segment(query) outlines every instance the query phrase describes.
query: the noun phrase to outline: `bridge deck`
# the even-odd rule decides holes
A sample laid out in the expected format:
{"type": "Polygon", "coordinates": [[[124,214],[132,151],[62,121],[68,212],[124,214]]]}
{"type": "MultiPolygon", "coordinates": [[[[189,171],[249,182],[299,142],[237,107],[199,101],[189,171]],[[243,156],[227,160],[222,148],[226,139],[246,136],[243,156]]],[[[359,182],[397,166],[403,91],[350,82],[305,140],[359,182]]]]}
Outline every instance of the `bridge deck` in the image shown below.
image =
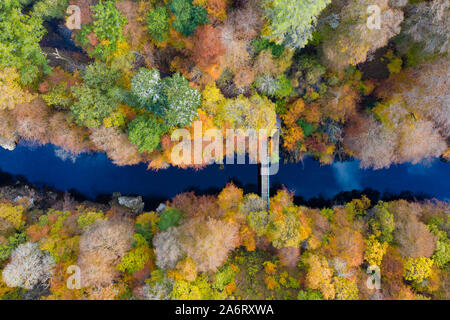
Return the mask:
{"type": "Polygon", "coordinates": [[[261,170],[260,174],[261,180],[261,197],[265,202],[267,206],[268,209],[269,207],[270,190],[269,169],[270,165],[269,161],[269,157],[268,146],[267,149],[265,153],[264,152],[265,161],[261,161],[261,170]]]}

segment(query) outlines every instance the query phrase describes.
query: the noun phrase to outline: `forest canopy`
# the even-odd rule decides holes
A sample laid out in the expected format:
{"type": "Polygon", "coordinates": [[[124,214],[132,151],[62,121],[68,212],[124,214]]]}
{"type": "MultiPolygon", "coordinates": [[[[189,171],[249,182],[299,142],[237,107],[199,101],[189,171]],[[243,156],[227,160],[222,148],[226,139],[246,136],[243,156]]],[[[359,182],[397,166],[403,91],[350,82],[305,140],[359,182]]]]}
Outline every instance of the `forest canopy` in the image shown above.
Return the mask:
{"type": "Polygon", "coordinates": [[[448,203],[436,201],[412,202],[401,200],[371,202],[365,195],[332,207],[314,208],[295,204],[292,193],[282,188],[271,198],[269,208],[257,194],[248,193],[230,183],[217,195],[197,195],[192,192],[183,193],[160,205],[156,211],[134,211],[120,204],[120,198],[114,197],[109,204],[76,201],[68,195],[50,200],[48,194],[21,187],[3,187],[0,208],[0,299],[145,299],[201,300],[206,299],[279,299],[304,300],[407,299],[414,300],[449,299],[448,285],[449,273],[448,203]],[[379,271],[381,284],[379,288],[367,285],[369,268],[379,271]],[[40,209],[30,206],[29,198],[48,204],[40,209]],[[80,275],[79,283],[72,275],[75,269],[80,275]],[[18,194],[23,194],[20,202],[14,201],[18,194]]]}
{"type": "MultiPolygon", "coordinates": [[[[100,0],[74,0],[69,3],[80,7],[81,29],[68,30],[64,25],[68,0],[6,0],[0,6],[0,84],[0,137],[12,145],[21,139],[42,143],[50,142],[75,155],[87,150],[104,151],[114,163],[122,165],[146,162],[151,170],[176,165],[170,157],[175,144],[170,141],[171,132],[182,127],[192,131],[193,121],[203,121],[203,130],[252,129],[272,129],[277,121],[281,131],[281,149],[283,161],[296,162],[310,155],[325,164],[353,157],[360,160],[361,167],[378,169],[405,162],[417,163],[435,157],[449,158],[448,48],[449,44],[448,20],[449,4],[447,0],[418,1],[280,0],[246,0],[233,2],[225,0],[100,0]],[[54,46],[56,34],[65,41],[64,51],[54,46]],[[59,133],[67,132],[63,140],[59,133]]],[[[215,159],[226,156],[218,154],[215,159]]]]}

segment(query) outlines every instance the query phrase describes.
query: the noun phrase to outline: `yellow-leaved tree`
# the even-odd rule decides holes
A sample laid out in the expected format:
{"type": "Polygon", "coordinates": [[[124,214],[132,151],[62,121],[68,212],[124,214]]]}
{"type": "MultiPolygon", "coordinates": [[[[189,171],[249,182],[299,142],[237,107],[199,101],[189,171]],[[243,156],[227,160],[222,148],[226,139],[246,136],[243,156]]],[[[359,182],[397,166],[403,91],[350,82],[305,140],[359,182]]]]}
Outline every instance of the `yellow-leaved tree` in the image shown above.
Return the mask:
{"type": "Polygon", "coordinates": [[[17,104],[22,103],[29,102],[34,99],[34,95],[24,90],[19,84],[20,77],[15,68],[6,68],[0,71],[0,110],[8,109],[9,110],[13,109],[17,104]]]}

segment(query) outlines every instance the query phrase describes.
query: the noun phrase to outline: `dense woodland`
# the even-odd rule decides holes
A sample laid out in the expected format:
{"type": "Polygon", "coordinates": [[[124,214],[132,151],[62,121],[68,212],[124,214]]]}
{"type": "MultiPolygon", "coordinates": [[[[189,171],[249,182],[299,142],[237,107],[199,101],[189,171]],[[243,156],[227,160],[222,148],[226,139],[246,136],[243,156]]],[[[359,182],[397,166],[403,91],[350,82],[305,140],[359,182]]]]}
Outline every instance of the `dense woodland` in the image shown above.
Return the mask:
{"type": "Polygon", "coordinates": [[[449,267],[450,255],[448,203],[436,201],[410,202],[403,200],[373,203],[365,196],[345,204],[328,208],[316,209],[295,205],[289,191],[281,190],[271,198],[269,211],[260,197],[254,194],[244,194],[242,190],[230,183],[217,195],[197,196],[193,193],[181,193],[155,211],[132,210],[120,205],[115,198],[108,205],[74,201],[69,195],[41,194],[34,189],[5,187],[0,189],[0,299],[283,299],[450,299],[449,267]],[[380,289],[367,286],[368,266],[378,266],[381,278],[380,289]],[[75,268],[79,267],[79,287],[71,285],[75,268]]]}
{"type": "MultiPolygon", "coordinates": [[[[281,149],[283,160],[297,162],[310,155],[324,164],[355,157],[362,167],[380,169],[401,162],[417,163],[433,157],[450,158],[449,61],[449,0],[125,0],[1,0],[0,5],[0,144],[11,149],[21,140],[55,144],[71,155],[94,151],[104,152],[117,166],[147,162],[149,169],[164,169],[171,165],[171,151],[177,143],[170,138],[176,128],[192,129],[193,121],[202,120],[204,129],[271,129],[281,122],[281,149]],[[81,29],[70,32],[64,25],[68,4],[81,8],[81,29]],[[373,14],[366,10],[374,4],[380,9],[380,28],[367,27],[373,14]]],[[[229,184],[217,195],[180,194],[155,211],[131,210],[114,199],[108,205],[79,201],[51,194],[38,197],[36,191],[0,188],[0,299],[450,299],[450,276],[449,206],[447,202],[398,200],[372,203],[366,196],[329,208],[310,208],[293,204],[293,193],[280,189],[270,200],[269,209],[260,197],[229,184]],[[369,265],[380,269],[381,285],[379,291],[367,285],[369,265]],[[81,275],[79,287],[68,286],[77,267],[81,275]]]]}
{"type": "MultiPolygon", "coordinates": [[[[195,119],[203,120],[203,129],[273,129],[278,118],[281,122],[281,145],[284,161],[299,161],[306,155],[312,155],[324,164],[350,157],[360,158],[362,167],[385,168],[394,163],[409,162],[415,163],[431,157],[449,158],[448,140],[450,131],[449,93],[449,1],[391,0],[313,0],[126,0],[3,0],[0,5],[0,141],[13,146],[20,139],[57,145],[73,155],[89,151],[103,151],[117,166],[145,162],[154,170],[171,166],[171,152],[176,143],[169,138],[175,128],[190,127],[195,119]],[[67,5],[78,5],[81,10],[81,29],[71,32],[63,26],[67,5]],[[375,4],[380,10],[380,29],[370,29],[367,22],[373,18],[367,8],[375,4]],[[57,46],[71,37],[78,47],[57,46]]],[[[216,160],[225,155],[215,155],[216,160]]]]}

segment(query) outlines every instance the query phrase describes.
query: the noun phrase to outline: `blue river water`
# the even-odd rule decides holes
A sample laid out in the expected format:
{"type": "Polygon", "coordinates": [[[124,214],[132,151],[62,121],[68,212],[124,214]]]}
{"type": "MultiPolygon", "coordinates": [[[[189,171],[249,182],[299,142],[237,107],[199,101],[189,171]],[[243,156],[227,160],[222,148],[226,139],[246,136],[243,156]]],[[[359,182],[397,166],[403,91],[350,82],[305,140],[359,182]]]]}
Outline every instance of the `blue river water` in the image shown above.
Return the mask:
{"type": "MultiPolygon", "coordinates": [[[[258,165],[225,165],[222,169],[217,165],[212,165],[202,170],[185,170],[172,167],[165,170],[149,171],[145,164],[119,167],[115,165],[102,153],[83,154],[74,159],[69,158],[64,160],[56,155],[58,149],[52,145],[36,146],[20,143],[14,151],[8,151],[0,148],[0,171],[16,176],[22,176],[30,183],[40,187],[44,186],[63,191],[74,191],[92,200],[99,196],[119,192],[125,195],[141,195],[147,198],[168,199],[179,193],[190,190],[206,191],[210,189],[221,189],[230,180],[236,181],[242,185],[253,185],[253,189],[257,192],[258,178],[258,165]]],[[[292,164],[281,164],[278,174],[270,177],[272,187],[282,185],[306,199],[319,196],[330,198],[342,191],[360,190],[369,188],[382,192],[399,193],[406,190],[415,193],[424,193],[429,196],[446,201],[450,201],[450,164],[435,159],[428,162],[414,165],[407,163],[380,170],[367,170],[359,169],[358,161],[336,162],[331,165],[322,166],[315,160],[308,158],[302,163],[292,164]]]]}

